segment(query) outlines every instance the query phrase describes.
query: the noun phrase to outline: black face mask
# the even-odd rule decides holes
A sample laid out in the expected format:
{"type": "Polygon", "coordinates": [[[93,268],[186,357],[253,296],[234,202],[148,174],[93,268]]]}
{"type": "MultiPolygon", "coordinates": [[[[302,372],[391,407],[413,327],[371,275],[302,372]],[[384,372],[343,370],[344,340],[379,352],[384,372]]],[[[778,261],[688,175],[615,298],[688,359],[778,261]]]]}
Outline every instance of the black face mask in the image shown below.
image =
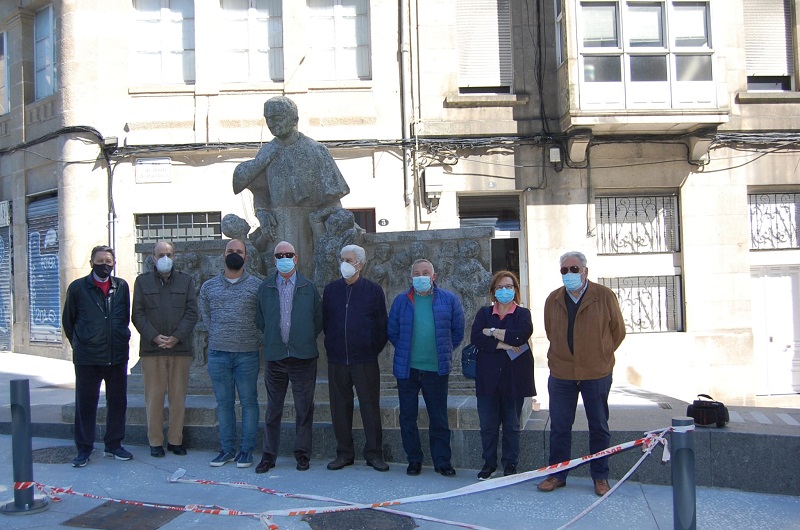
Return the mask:
{"type": "Polygon", "coordinates": [[[112,270],[112,266],[104,263],[100,264],[96,264],[92,263],[92,269],[95,275],[99,278],[103,279],[108,278],[112,270]]]}
{"type": "Polygon", "coordinates": [[[226,267],[231,270],[236,271],[240,270],[244,264],[244,258],[240,255],[235,253],[231,253],[226,255],[225,260],[226,267]]]}

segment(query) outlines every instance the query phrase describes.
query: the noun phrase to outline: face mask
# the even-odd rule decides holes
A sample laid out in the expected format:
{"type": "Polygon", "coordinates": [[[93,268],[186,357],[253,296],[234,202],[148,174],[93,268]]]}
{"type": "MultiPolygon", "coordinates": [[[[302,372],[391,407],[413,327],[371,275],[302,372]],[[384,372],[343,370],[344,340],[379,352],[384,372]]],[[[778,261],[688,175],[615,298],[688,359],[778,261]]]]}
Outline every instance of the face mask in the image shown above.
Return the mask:
{"type": "Polygon", "coordinates": [[[295,267],[294,258],[284,257],[286,258],[281,258],[276,260],[276,265],[278,270],[282,273],[286,274],[292,271],[295,267]]]}
{"type": "Polygon", "coordinates": [[[101,264],[94,264],[93,262],[92,267],[93,273],[99,278],[103,279],[108,278],[113,267],[105,263],[101,264]]]}
{"type": "Polygon", "coordinates": [[[343,278],[348,279],[352,278],[355,275],[356,271],[355,267],[349,263],[343,261],[340,265],[340,272],[343,278]]]}
{"type": "Polygon", "coordinates": [[[225,263],[227,268],[234,271],[238,271],[243,267],[244,263],[244,259],[241,255],[234,253],[225,255],[225,263]]]}
{"type": "Polygon", "coordinates": [[[412,283],[414,288],[416,292],[423,293],[429,291],[431,288],[431,278],[428,276],[418,276],[412,278],[412,283]]]}
{"type": "Polygon", "coordinates": [[[577,291],[582,287],[583,283],[581,279],[581,273],[569,273],[562,275],[563,283],[567,290],[572,291],[577,291]]]}
{"type": "Polygon", "coordinates": [[[162,257],[158,259],[156,263],[156,267],[159,272],[163,274],[169,273],[172,269],[173,265],[173,261],[170,257],[166,256],[162,256],[162,257]]]}
{"type": "Polygon", "coordinates": [[[500,288],[495,291],[495,298],[501,303],[507,303],[511,302],[514,298],[514,290],[506,288],[500,288]]]}

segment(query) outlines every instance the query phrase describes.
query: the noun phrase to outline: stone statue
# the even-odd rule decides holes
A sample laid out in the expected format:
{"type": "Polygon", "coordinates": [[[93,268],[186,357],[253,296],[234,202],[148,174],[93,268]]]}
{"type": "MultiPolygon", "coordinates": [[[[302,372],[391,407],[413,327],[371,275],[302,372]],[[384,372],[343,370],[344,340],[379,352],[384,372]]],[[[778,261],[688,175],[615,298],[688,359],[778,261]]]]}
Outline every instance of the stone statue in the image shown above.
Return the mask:
{"type": "Polygon", "coordinates": [[[339,278],[340,250],[345,246],[353,244],[362,245],[364,230],[356,224],[352,212],[341,208],[329,208],[311,214],[312,230],[315,234],[320,233],[320,227],[324,227],[324,231],[319,236],[315,236],[314,273],[313,280],[315,285],[323,286],[330,282],[339,278]]]}
{"type": "Polygon", "coordinates": [[[233,176],[233,191],[237,194],[248,188],[252,193],[255,213],[260,225],[255,235],[256,245],[262,252],[279,241],[292,241],[299,257],[298,269],[309,278],[314,276],[312,268],[316,235],[312,231],[313,214],[331,207],[341,208],[340,198],[349,193],[349,188],[335,162],[325,146],[305,136],[297,130],[298,112],[295,103],[287,97],[273,97],[264,104],[264,115],[268,128],[275,138],[261,148],[255,159],[241,163],[235,168],[233,176]]]}

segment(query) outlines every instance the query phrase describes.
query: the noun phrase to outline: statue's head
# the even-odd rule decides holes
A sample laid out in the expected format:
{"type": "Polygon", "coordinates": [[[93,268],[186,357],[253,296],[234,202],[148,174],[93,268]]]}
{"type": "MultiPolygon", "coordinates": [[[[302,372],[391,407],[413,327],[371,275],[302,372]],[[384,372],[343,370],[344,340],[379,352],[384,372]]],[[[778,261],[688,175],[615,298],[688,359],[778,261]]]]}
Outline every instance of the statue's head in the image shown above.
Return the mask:
{"type": "Polygon", "coordinates": [[[338,234],[344,233],[348,229],[353,227],[355,222],[352,212],[344,209],[339,209],[329,216],[325,222],[326,232],[338,234]]]}
{"type": "Polygon", "coordinates": [[[299,118],[297,107],[295,103],[289,98],[281,96],[277,96],[267,100],[264,106],[264,116],[270,131],[276,138],[284,138],[289,136],[296,131],[299,118]]]}

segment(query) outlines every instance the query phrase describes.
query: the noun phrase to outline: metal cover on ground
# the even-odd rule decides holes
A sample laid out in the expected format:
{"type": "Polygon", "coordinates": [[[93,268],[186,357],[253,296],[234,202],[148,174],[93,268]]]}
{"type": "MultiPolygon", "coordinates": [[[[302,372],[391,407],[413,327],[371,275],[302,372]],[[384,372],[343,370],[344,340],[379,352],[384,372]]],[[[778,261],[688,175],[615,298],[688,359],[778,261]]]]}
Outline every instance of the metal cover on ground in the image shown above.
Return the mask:
{"type": "Polygon", "coordinates": [[[363,509],[303,516],[302,520],[308,523],[312,530],[337,530],[341,529],[358,530],[412,530],[418,526],[412,517],[368,509],[363,509]]]}
{"type": "Polygon", "coordinates": [[[179,516],[182,512],[156,508],[121,504],[116,502],[109,501],[85,513],[72,518],[61,524],[65,526],[81,528],[90,528],[100,530],[155,530],[179,516]]]}

